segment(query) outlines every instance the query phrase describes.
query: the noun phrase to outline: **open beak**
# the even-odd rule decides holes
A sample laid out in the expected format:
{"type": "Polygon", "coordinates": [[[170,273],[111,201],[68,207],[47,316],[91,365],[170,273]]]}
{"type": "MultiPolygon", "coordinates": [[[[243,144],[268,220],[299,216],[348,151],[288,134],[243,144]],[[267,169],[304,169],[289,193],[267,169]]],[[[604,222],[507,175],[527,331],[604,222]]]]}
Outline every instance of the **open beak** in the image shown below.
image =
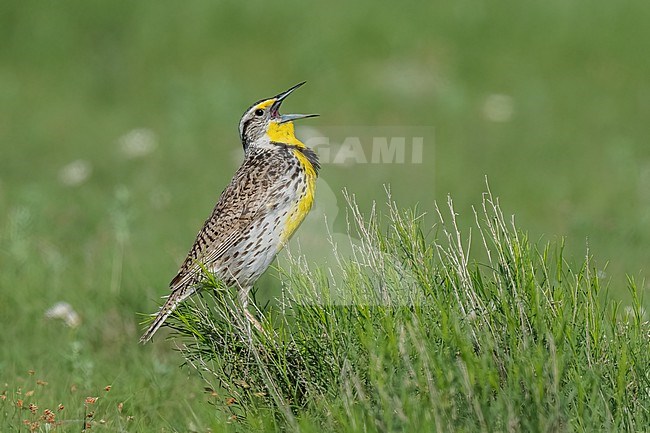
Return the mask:
{"type": "Polygon", "coordinates": [[[274,97],[275,100],[271,108],[272,113],[274,117],[279,117],[280,121],[279,122],[280,124],[300,119],[320,116],[317,114],[292,114],[280,115],[279,110],[282,103],[292,92],[306,83],[306,81],[304,81],[295,85],[289,89],[281,93],[274,97]]]}
{"type": "Polygon", "coordinates": [[[280,118],[280,124],[300,119],[315,117],[319,117],[319,114],[289,114],[285,115],[281,115],[280,118]]]}

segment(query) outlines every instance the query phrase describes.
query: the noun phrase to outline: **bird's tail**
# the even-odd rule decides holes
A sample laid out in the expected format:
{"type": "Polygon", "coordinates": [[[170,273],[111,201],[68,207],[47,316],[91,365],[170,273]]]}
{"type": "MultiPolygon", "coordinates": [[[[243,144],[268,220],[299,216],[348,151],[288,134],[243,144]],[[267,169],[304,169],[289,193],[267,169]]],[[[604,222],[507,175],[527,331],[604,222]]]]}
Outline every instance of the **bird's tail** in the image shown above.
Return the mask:
{"type": "Polygon", "coordinates": [[[141,344],[148,342],[182,301],[191,295],[194,291],[187,288],[172,293],[167,299],[164,305],[160,309],[153,321],[149,327],[140,339],[141,344]]]}

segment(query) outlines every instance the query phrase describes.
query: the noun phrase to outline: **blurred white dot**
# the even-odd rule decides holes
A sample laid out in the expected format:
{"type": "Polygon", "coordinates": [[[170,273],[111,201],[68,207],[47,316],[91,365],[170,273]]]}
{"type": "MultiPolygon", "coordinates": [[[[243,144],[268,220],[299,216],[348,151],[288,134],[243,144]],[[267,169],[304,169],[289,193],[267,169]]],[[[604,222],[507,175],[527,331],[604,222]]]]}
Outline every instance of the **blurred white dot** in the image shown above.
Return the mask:
{"type": "Polygon", "coordinates": [[[87,160],[78,159],[66,165],[59,170],[59,178],[60,182],[67,186],[78,186],[85,182],[90,176],[92,172],[92,165],[87,160]]]}
{"type": "Polygon", "coordinates": [[[150,193],[149,198],[151,204],[153,208],[159,210],[165,208],[170,204],[171,200],[171,193],[167,190],[161,187],[156,188],[150,193]]]}
{"type": "Polygon", "coordinates": [[[489,121],[496,122],[506,122],[510,121],[514,113],[514,101],[511,96],[503,94],[490,94],[485,100],[483,106],[483,114],[489,121]]]}
{"type": "Polygon", "coordinates": [[[118,139],[120,150],[125,157],[131,159],[143,157],[153,152],[157,146],[157,138],[155,134],[152,130],[145,128],[138,128],[130,131],[118,139]]]}
{"type": "Polygon", "coordinates": [[[59,302],[55,304],[45,312],[45,317],[49,319],[56,319],[63,320],[65,324],[69,327],[74,328],[80,325],[81,321],[80,317],[76,311],[72,307],[69,303],[65,302],[59,302]]]}

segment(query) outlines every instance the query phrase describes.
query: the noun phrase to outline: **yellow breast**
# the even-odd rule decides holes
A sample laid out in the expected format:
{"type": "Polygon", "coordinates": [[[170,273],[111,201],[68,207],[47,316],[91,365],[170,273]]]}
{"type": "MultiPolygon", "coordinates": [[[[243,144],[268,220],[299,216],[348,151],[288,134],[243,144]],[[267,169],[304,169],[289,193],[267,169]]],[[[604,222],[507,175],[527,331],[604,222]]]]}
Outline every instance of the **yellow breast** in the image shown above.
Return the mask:
{"type": "Polygon", "coordinates": [[[285,245],[300,225],[311,209],[314,201],[314,196],[316,180],[316,174],[311,164],[303,154],[299,151],[295,150],[296,155],[301,163],[305,165],[305,176],[306,186],[304,194],[297,201],[290,211],[287,217],[284,229],[281,235],[281,245],[285,245]]]}

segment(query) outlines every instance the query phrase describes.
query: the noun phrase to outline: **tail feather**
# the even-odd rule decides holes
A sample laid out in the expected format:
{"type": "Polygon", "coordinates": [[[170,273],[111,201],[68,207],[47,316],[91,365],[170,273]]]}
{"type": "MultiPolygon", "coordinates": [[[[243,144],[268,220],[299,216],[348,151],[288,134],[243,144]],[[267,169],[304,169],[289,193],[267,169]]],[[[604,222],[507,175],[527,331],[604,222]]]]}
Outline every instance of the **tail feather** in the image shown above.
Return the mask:
{"type": "Polygon", "coordinates": [[[145,332],[140,339],[140,343],[144,343],[148,342],[182,301],[189,297],[193,292],[192,290],[184,289],[172,293],[167,299],[164,305],[160,309],[150,326],[145,332]]]}

